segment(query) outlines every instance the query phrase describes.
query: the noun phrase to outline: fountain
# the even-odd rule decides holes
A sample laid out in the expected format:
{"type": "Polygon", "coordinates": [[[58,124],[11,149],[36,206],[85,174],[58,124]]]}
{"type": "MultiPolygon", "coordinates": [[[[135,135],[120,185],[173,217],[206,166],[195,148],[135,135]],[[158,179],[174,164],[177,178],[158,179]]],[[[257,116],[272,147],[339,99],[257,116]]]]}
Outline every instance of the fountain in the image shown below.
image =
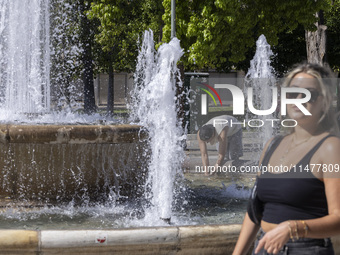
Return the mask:
{"type": "MultiPolygon", "coordinates": [[[[142,153],[146,144],[142,141],[145,136],[138,125],[119,124],[120,120],[104,119],[98,113],[90,116],[73,113],[68,107],[64,112],[56,112],[53,107],[59,107],[60,103],[51,100],[52,96],[60,95],[60,89],[51,87],[51,79],[55,82],[59,81],[55,70],[61,70],[56,61],[52,62],[52,52],[57,53],[61,46],[56,45],[55,32],[60,30],[60,24],[53,27],[52,43],[50,33],[51,6],[59,5],[64,8],[67,3],[60,5],[61,0],[53,3],[48,0],[16,1],[0,0],[0,145],[1,149],[0,158],[0,181],[1,185],[0,192],[2,207],[13,201],[25,201],[29,204],[33,202],[40,206],[45,203],[67,202],[84,203],[95,201],[101,201],[113,194],[124,197],[133,195],[138,196],[142,193],[139,186],[143,184],[143,179],[139,177],[144,173],[142,153]],[[52,65],[54,72],[54,76],[50,77],[52,65]],[[100,121],[108,125],[99,125],[100,121]]],[[[64,47],[63,58],[71,55],[64,47]]],[[[72,63],[71,59],[64,59],[65,62],[72,63]]],[[[74,53],[80,50],[74,46],[74,53]]]]}
{"type": "Polygon", "coordinates": [[[0,69],[1,99],[2,109],[11,110],[15,112],[33,112],[38,113],[48,111],[50,104],[49,75],[50,71],[49,60],[50,56],[49,43],[49,28],[48,1],[3,1],[0,2],[1,21],[0,30],[1,39],[0,58],[0,69]],[[28,11],[22,12],[14,11],[15,10],[25,9],[28,11]]]}
{"type": "MultiPolygon", "coordinates": [[[[164,252],[186,250],[192,253],[200,249],[224,253],[227,245],[233,244],[239,226],[177,226],[194,224],[184,188],[173,180],[181,181],[181,165],[184,158],[182,142],[185,137],[177,122],[177,116],[174,87],[176,82],[180,85],[180,80],[176,79],[178,72],[175,64],[183,53],[176,38],[155,52],[153,46],[142,48],[139,58],[149,64],[138,66],[136,74],[136,89],[140,91],[135,101],[133,120],[138,124],[123,124],[118,120],[104,118],[98,114],[88,115],[76,114],[67,107],[61,112],[55,112],[64,104],[50,99],[58,97],[63,101],[67,101],[65,95],[52,85],[64,80],[50,75],[63,67],[59,65],[51,68],[50,61],[57,56],[57,49],[53,48],[62,27],[54,27],[53,36],[50,36],[49,6],[52,2],[61,4],[61,0],[51,1],[47,0],[21,1],[0,0],[0,170],[0,219],[2,228],[0,246],[2,251],[13,254],[20,253],[51,253],[59,251],[63,253],[92,252],[98,248],[107,252],[160,254],[164,252]],[[180,194],[175,197],[173,189],[179,190],[180,194]],[[174,213],[174,207],[181,208],[174,213]],[[199,246],[195,240],[201,240],[199,246]],[[150,228],[135,228],[146,226],[150,228]]],[[[151,43],[152,36],[145,33],[145,42],[151,43]]],[[[65,3],[63,7],[69,11],[71,7],[65,3]]],[[[66,50],[61,56],[67,56],[66,50]]]]}
{"type": "Polygon", "coordinates": [[[151,202],[154,206],[160,218],[170,221],[171,215],[171,208],[173,200],[173,190],[175,175],[181,173],[181,166],[184,159],[184,154],[182,146],[184,138],[183,131],[178,123],[177,116],[177,112],[176,97],[175,92],[177,79],[177,86],[182,86],[179,76],[179,71],[176,65],[183,53],[177,38],[172,39],[170,43],[161,45],[156,54],[153,42],[153,34],[151,30],[144,33],[144,40],[138,58],[138,63],[135,78],[135,87],[133,111],[140,124],[148,130],[151,152],[151,156],[148,169],[148,178],[147,183],[151,188],[150,192],[151,202]]]}
{"type": "MultiPolygon", "coordinates": [[[[186,193],[191,193],[173,181],[180,173],[183,151],[180,145],[184,137],[176,122],[176,107],[173,88],[177,71],[175,65],[182,53],[177,39],[162,47],[156,54],[150,40],[144,40],[149,44],[141,49],[140,60],[149,64],[137,67],[136,88],[144,97],[136,96],[133,119],[140,125],[116,123],[114,119],[105,119],[97,113],[91,116],[76,114],[71,111],[54,113],[53,92],[48,85],[51,81],[49,60],[51,49],[46,45],[50,45],[48,12],[49,0],[0,0],[0,170],[0,219],[2,228],[0,232],[0,248],[3,253],[14,254],[60,253],[65,254],[85,253],[150,254],[167,254],[171,253],[192,254],[198,253],[213,254],[230,254],[240,229],[240,225],[212,225],[182,226],[201,223],[200,218],[191,210],[196,204],[186,200],[186,193]],[[16,19],[22,24],[36,24],[30,29],[24,29],[17,24],[16,19]],[[158,218],[171,219],[171,226],[158,218]],[[179,195],[174,195],[172,189],[180,189],[179,195]],[[13,32],[15,28],[21,29],[19,33],[13,32]],[[173,210],[179,204],[181,209],[173,210]],[[158,68],[164,65],[168,69],[158,68]],[[160,123],[163,127],[158,131],[160,123]]],[[[214,213],[218,214],[224,204],[216,193],[203,198],[205,205],[212,201],[217,204],[214,213]]],[[[234,198],[227,201],[229,207],[233,206],[234,198]]],[[[208,193],[207,189],[202,189],[203,194],[208,193]]],[[[153,36],[146,33],[145,38],[153,36]]]]}
{"type": "MultiPolygon", "coordinates": [[[[273,56],[273,52],[271,51],[270,46],[267,42],[265,36],[261,35],[258,39],[256,43],[256,52],[253,58],[250,63],[250,67],[246,75],[245,84],[245,89],[251,88],[250,90],[252,93],[252,101],[255,109],[262,110],[266,110],[271,108],[272,106],[273,93],[276,93],[276,81],[273,68],[271,66],[271,57],[273,56]]],[[[263,123],[267,123],[256,131],[256,136],[263,142],[262,147],[274,134],[274,127],[266,122],[266,120],[277,119],[272,113],[268,115],[258,115],[253,119],[257,119],[263,123]]],[[[246,119],[252,119],[253,115],[247,113],[246,119]]]]}

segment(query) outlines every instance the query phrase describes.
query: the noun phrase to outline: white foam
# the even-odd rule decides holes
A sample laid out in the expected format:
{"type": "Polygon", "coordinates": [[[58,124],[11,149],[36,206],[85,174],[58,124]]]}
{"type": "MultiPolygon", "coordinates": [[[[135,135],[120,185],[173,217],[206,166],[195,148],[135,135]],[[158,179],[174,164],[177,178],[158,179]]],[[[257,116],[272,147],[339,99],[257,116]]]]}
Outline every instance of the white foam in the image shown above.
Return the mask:
{"type": "Polygon", "coordinates": [[[183,131],[177,119],[176,86],[182,86],[177,65],[178,62],[183,53],[178,38],[173,38],[168,44],[164,44],[160,46],[157,53],[154,48],[152,31],[145,31],[143,39],[143,43],[139,52],[137,70],[135,76],[135,84],[134,99],[131,107],[133,110],[133,117],[149,131],[149,143],[152,151],[148,168],[148,177],[147,186],[151,186],[151,191],[148,195],[154,208],[155,216],[152,218],[171,218],[171,206],[173,199],[173,191],[175,175],[179,172],[184,156],[183,149],[181,145],[184,138],[183,131]]]}

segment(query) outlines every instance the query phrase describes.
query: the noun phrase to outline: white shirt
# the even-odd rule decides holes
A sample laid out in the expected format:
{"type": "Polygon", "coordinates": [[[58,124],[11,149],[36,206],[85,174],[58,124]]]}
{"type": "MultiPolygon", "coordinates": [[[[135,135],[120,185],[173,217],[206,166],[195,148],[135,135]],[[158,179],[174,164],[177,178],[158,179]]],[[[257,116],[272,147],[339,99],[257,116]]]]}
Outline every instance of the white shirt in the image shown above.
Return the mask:
{"type": "Polygon", "coordinates": [[[217,143],[218,141],[218,137],[224,128],[227,126],[229,127],[227,133],[227,137],[229,137],[233,135],[242,128],[242,125],[240,124],[235,124],[240,122],[235,118],[231,116],[227,115],[222,115],[213,118],[208,121],[205,125],[212,124],[215,128],[216,131],[215,134],[214,138],[211,140],[210,144],[213,145],[217,143]]]}

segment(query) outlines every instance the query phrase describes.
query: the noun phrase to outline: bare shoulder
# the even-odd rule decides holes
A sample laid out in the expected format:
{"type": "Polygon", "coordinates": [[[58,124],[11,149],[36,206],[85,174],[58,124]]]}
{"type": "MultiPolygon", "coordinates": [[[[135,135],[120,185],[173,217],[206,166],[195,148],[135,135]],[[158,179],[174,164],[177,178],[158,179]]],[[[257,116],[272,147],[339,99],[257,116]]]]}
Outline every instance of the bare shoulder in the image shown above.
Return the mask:
{"type": "Polygon", "coordinates": [[[331,155],[333,155],[340,159],[339,154],[340,156],[340,138],[335,136],[333,136],[326,139],[321,146],[320,151],[320,152],[323,157],[327,157],[331,155]]]}
{"type": "Polygon", "coordinates": [[[197,139],[199,144],[204,144],[205,142],[200,139],[199,130],[197,133],[197,139]]]}
{"type": "Polygon", "coordinates": [[[336,181],[339,185],[340,178],[339,180],[340,174],[340,139],[337,137],[328,137],[323,143],[320,148],[319,152],[320,158],[320,162],[322,167],[322,171],[323,178],[328,178],[335,179],[332,181],[336,181]]]}

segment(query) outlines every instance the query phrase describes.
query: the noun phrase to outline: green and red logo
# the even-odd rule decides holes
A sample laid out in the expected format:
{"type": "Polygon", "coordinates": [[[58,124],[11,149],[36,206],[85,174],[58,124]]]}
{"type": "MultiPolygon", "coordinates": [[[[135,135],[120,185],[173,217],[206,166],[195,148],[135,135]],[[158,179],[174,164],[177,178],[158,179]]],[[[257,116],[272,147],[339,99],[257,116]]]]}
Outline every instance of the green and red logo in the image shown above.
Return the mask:
{"type": "MultiPolygon", "coordinates": [[[[222,101],[220,96],[214,88],[209,85],[205,83],[200,82],[200,84],[206,87],[212,91],[213,92],[214,92],[220,102],[220,103],[222,107],[222,101]]],[[[211,97],[215,104],[216,107],[217,105],[215,98],[212,93],[209,90],[199,87],[198,88],[206,93],[211,97]]],[[[207,95],[202,95],[202,100],[206,102],[206,97],[204,100],[204,96],[206,96],[207,95]]]]}

